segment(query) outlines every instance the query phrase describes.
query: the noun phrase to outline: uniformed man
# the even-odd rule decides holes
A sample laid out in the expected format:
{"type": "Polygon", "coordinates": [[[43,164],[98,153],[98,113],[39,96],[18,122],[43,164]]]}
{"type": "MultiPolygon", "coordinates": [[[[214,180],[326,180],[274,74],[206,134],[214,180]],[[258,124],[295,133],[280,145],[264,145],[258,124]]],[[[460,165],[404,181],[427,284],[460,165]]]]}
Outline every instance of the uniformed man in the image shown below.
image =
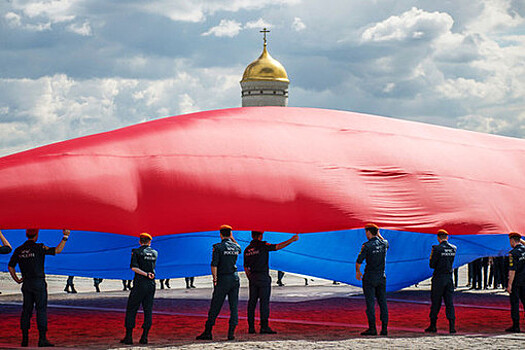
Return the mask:
{"type": "Polygon", "coordinates": [[[387,335],[388,317],[388,313],[386,297],[386,277],[385,273],[386,255],[389,246],[388,241],[383,238],[379,232],[378,227],[374,224],[366,224],[365,231],[368,241],[364,243],[356,262],[356,280],[362,280],[364,294],[366,302],[366,313],[368,320],[369,328],[360,334],[363,335],[377,335],[375,315],[375,297],[380,307],[380,317],[382,324],[381,335],[387,335]],[[362,264],[366,259],[366,264],[364,276],[362,274],[360,269],[362,264]]]}
{"type": "Polygon", "coordinates": [[[232,227],[228,225],[221,225],[220,232],[221,242],[213,245],[213,249],[211,265],[211,269],[214,287],[211,303],[204,332],[195,338],[198,340],[212,340],[212,328],[223,304],[227,295],[230,308],[230,315],[228,336],[228,340],[235,339],[234,334],[236,326],[238,323],[238,297],[240,285],[236,264],[237,258],[241,251],[240,245],[237,243],[232,234],[232,227]]]}
{"type": "Polygon", "coordinates": [[[63,237],[60,243],[55,247],[48,247],[41,243],[37,243],[39,229],[26,229],[27,242],[16,248],[7,266],[12,277],[17,283],[22,284],[23,302],[23,307],[20,325],[22,332],[22,338],[21,347],[28,347],[28,336],[33,308],[36,304],[37,322],[39,333],[38,347],[42,347],[55,346],[49,342],[46,336],[47,328],[47,285],[45,279],[44,266],[45,256],[59,254],[63,249],[70,234],[70,230],[63,230],[63,237]],[[18,263],[23,278],[18,277],[15,268],[18,263]]]}
{"type": "Polygon", "coordinates": [[[511,314],[513,325],[505,330],[508,332],[519,333],[520,331],[519,301],[521,301],[525,308],[525,241],[522,239],[520,234],[516,232],[509,233],[510,244],[513,249],[509,252],[509,268],[507,292],[510,294],[511,314]]]}
{"type": "Polygon", "coordinates": [[[255,320],[254,322],[256,304],[258,299],[260,300],[260,334],[275,334],[276,332],[270,328],[268,323],[269,315],[269,305],[271,289],[271,279],[269,273],[269,252],[282,249],[299,239],[297,234],[285,241],[278,244],[272,244],[262,241],[263,232],[257,231],[252,231],[252,240],[248,247],[244,250],[244,267],[246,275],[249,281],[249,297],[247,314],[248,318],[249,331],[250,335],[255,333],[255,320]]]}
{"type": "Polygon", "coordinates": [[[437,237],[439,244],[432,246],[429,265],[434,270],[431,285],[431,297],[430,320],[430,326],[425,329],[425,332],[436,333],[437,329],[436,325],[439,312],[443,299],[446,307],[446,316],[449,322],[449,333],[456,333],[455,324],[455,314],[453,302],[453,298],[454,284],[452,276],[453,270],[453,264],[457,248],[448,242],[448,232],[442,229],[437,232],[437,237]]]}
{"type": "Polygon", "coordinates": [[[158,256],[158,252],[151,248],[152,235],[142,232],[139,236],[140,247],[132,250],[130,267],[135,274],[131,290],[127,304],[125,320],[126,335],[121,341],[121,343],[128,344],[133,344],[132,334],[135,326],[136,315],[141,303],[143,308],[144,318],[142,327],[143,331],[139,343],[144,344],[148,344],[148,334],[152,324],[152,310],[156,285],[155,282],[155,267],[158,256]]]}

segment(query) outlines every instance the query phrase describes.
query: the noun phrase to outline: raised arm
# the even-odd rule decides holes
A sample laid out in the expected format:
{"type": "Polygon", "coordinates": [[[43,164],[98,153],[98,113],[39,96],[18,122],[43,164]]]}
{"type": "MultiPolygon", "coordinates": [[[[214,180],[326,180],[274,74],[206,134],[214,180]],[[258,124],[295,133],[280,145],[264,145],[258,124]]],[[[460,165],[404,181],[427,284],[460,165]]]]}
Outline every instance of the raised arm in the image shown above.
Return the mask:
{"type": "Polygon", "coordinates": [[[57,246],[55,249],[55,254],[57,254],[61,253],[68,239],[70,234],[70,230],[64,229],[63,232],[63,237],[61,241],[57,246]]]}
{"type": "Polygon", "coordinates": [[[286,247],[292,243],[298,240],[299,238],[298,233],[291,237],[291,238],[276,245],[276,250],[278,250],[282,249],[286,247]]]}
{"type": "Polygon", "coordinates": [[[3,235],[0,229],[0,239],[2,243],[2,245],[9,248],[7,252],[5,253],[10,253],[12,251],[12,247],[5,237],[3,235]]]}

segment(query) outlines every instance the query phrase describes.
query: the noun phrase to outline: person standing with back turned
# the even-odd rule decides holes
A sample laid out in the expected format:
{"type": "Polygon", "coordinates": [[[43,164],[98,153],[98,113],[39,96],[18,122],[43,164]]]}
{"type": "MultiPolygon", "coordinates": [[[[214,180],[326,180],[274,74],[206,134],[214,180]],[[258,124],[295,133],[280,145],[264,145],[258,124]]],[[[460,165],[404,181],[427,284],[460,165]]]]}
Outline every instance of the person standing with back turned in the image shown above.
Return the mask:
{"type": "Polygon", "coordinates": [[[297,234],[285,241],[278,244],[272,244],[262,241],[263,236],[263,232],[257,231],[252,231],[252,240],[248,247],[244,250],[244,264],[245,272],[249,281],[249,297],[247,314],[248,318],[249,331],[250,335],[255,333],[255,310],[258,298],[260,301],[260,334],[275,334],[276,332],[271,329],[268,322],[269,316],[269,306],[271,290],[271,278],[269,274],[269,252],[282,249],[299,239],[297,234]]]}
{"type": "Polygon", "coordinates": [[[385,273],[386,257],[386,253],[389,247],[388,241],[383,238],[379,232],[378,226],[374,224],[367,224],[365,227],[365,233],[368,241],[364,243],[356,262],[356,280],[362,280],[363,290],[366,302],[366,313],[369,325],[368,329],[361,333],[361,335],[377,335],[375,312],[375,298],[377,299],[380,310],[380,317],[382,324],[381,335],[388,335],[387,327],[388,325],[388,311],[386,297],[386,277],[385,273]],[[366,264],[364,276],[361,273],[360,269],[362,264],[366,259],[366,264]]]}
{"type": "Polygon", "coordinates": [[[519,333],[520,331],[519,301],[521,301],[525,308],[525,241],[522,239],[520,234],[516,232],[511,232],[509,235],[509,239],[512,249],[509,254],[509,268],[507,292],[510,294],[511,314],[513,325],[505,330],[508,332],[519,333]]]}
{"type": "Polygon", "coordinates": [[[455,257],[457,248],[448,242],[448,238],[449,234],[446,230],[440,229],[437,234],[439,244],[432,246],[429,265],[434,271],[431,283],[431,298],[430,321],[430,326],[425,329],[425,332],[433,333],[437,332],[437,320],[442,301],[444,300],[446,308],[446,316],[449,322],[449,333],[456,333],[455,324],[455,312],[453,302],[453,298],[454,284],[452,276],[453,270],[453,264],[455,257]]]}
{"type": "Polygon", "coordinates": [[[139,342],[142,344],[148,344],[148,334],[152,324],[152,311],[156,285],[155,284],[155,267],[158,256],[158,252],[150,247],[152,239],[151,235],[147,233],[141,233],[139,239],[140,247],[132,250],[130,267],[135,274],[131,291],[128,300],[126,311],[125,322],[126,334],[120,343],[129,344],[133,344],[132,333],[135,326],[136,315],[139,307],[142,304],[144,315],[143,332],[139,342]]]}
{"type": "Polygon", "coordinates": [[[55,247],[48,247],[41,243],[37,243],[39,229],[26,229],[26,236],[28,240],[14,251],[9,262],[8,267],[10,273],[12,277],[18,284],[22,284],[23,304],[23,308],[21,316],[20,325],[22,332],[22,338],[21,347],[28,347],[30,322],[34,306],[36,304],[37,320],[37,325],[39,333],[38,347],[50,347],[54,345],[48,341],[46,336],[47,330],[47,284],[45,280],[44,265],[46,255],[55,255],[61,253],[70,235],[70,230],[63,230],[63,237],[60,243],[55,247]],[[18,277],[15,268],[18,263],[23,278],[18,277]]]}
{"type": "Polygon", "coordinates": [[[240,283],[236,265],[237,257],[241,252],[241,248],[232,235],[232,227],[228,225],[221,225],[220,232],[221,242],[213,245],[213,249],[211,267],[214,288],[210,307],[204,332],[195,338],[198,340],[212,340],[212,329],[222,306],[227,295],[230,308],[230,315],[228,335],[228,340],[235,340],[234,334],[238,321],[238,299],[240,283]]]}

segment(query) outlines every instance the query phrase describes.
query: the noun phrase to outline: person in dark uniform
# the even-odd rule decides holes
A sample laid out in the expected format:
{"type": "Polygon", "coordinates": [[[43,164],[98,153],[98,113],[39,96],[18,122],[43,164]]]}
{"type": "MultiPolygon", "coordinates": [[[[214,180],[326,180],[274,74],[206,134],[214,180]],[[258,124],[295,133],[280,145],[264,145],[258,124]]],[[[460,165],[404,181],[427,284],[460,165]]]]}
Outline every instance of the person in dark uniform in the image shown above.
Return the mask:
{"type": "Polygon", "coordinates": [[[472,285],[469,289],[481,290],[482,288],[482,258],[478,258],[472,262],[472,272],[473,276],[472,281],[472,285]]]}
{"type": "Polygon", "coordinates": [[[271,329],[268,324],[269,314],[269,305],[271,290],[271,278],[269,274],[269,252],[282,249],[299,239],[297,234],[285,241],[278,244],[272,244],[262,241],[263,232],[257,231],[252,231],[252,241],[244,251],[244,267],[246,275],[249,281],[249,297],[247,315],[250,335],[255,333],[255,320],[254,322],[256,304],[258,299],[260,300],[260,334],[275,334],[276,332],[271,329]]]}
{"type": "Polygon", "coordinates": [[[132,280],[127,280],[123,279],[122,281],[123,287],[123,291],[125,291],[129,289],[130,291],[132,287],[132,280]]]}
{"type": "Polygon", "coordinates": [[[64,290],[65,292],[70,293],[77,293],[77,292],[74,286],[74,277],[76,276],[68,276],[68,278],[66,282],[66,286],[64,290]]]}
{"type": "Polygon", "coordinates": [[[213,249],[211,265],[211,269],[214,287],[211,303],[204,332],[195,338],[198,340],[212,340],[212,329],[227,294],[230,308],[230,315],[228,335],[228,340],[235,339],[234,335],[235,329],[238,323],[238,298],[240,283],[236,265],[237,258],[241,251],[240,245],[237,243],[232,234],[232,227],[228,225],[221,225],[220,232],[221,242],[213,245],[213,249]]]}
{"type": "Polygon", "coordinates": [[[170,279],[160,279],[160,284],[161,288],[159,289],[164,289],[164,286],[165,284],[166,288],[170,289],[171,288],[170,285],[170,279]]]}
{"type": "Polygon", "coordinates": [[[453,269],[453,264],[457,248],[448,242],[448,232],[442,229],[438,231],[437,238],[440,244],[432,246],[429,265],[434,270],[431,285],[431,297],[430,320],[430,326],[425,329],[425,332],[429,332],[433,333],[437,331],[436,323],[443,298],[446,308],[446,316],[449,322],[449,333],[456,333],[455,324],[455,314],[453,302],[453,297],[454,285],[452,277],[453,269]]]}
{"type": "Polygon", "coordinates": [[[70,230],[63,230],[63,237],[60,243],[55,247],[48,247],[41,243],[37,243],[39,229],[26,229],[27,242],[16,248],[7,266],[12,277],[17,283],[22,284],[23,302],[23,308],[21,316],[20,326],[22,331],[22,338],[21,347],[27,347],[30,322],[34,306],[36,304],[37,322],[39,333],[38,347],[42,347],[55,346],[49,342],[46,336],[47,330],[47,285],[45,280],[44,265],[46,255],[53,255],[61,253],[70,235],[70,230]],[[18,263],[23,278],[18,277],[15,268],[18,263]]]}
{"type": "Polygon", "coordinates": [[[97,293],[100,292],[100,288],[99,286],[103,281],[103,279],[101,278],[93,278],[93,281],[95,289],[97,293]]]}
{"type": "Polygon", "coordinates": [[[507,332],[518,333],[520,332],[519,302],[520,300],[525,308],[525,241],[522,239],[520,234],[516,232],[509,233],[510,244],[513,249],[509,252],[509,270],[507,291],[510,295],[511,312],[512,326],[506,329],[507,332]]]}
{"type": "Polygon", "coordinates": [[[283,284],[282,280],[285,274],[286,273],[282,271],[278,271],[277,274],[277,280],[276,284],[279,286],[284,286],[284,282],[283,284]]]}
{"type": "Polygon", "coordinates": [[[388,241],[383,238],[379,232],[379,228],[374,224],[366,224],[365,231],[368,241],[363,244],[359,255],[356,262],[356,280],[362,280],[363,290],[366,302],[366,313],[368,320],[369,328],[360,334],[363,335],[377,335],[375,312],[375,297],[380,307],[380,317],[382,324],[381,335],[388,335],[387,327],[388,325],[388,311],[386,297],[386,277],[385,273],[386,253],[389,247],[388,241]],[[366,260],[364,277],[360,269],[362,263],[366,260]]]}
{"type": "Polygon", "coordinates": [[[185,277],[186,288],[188,289],[193,288],[197,288],[194,285],[194,277],[185,277]]]}
{"type": "Polygon", "coordinates": [[[133,344],[132,334],[135,326],[136,315],[141,303],[144,312],[143,331],[139,343],[144,344],[148,344],[148,334],[152,324],[152,312],[155,290],[155,267],[158,256],[158,252],[150,247],[152,239],[149,233],[141,233],[139,239],[140,247],[132,250],[130,267],[135,274],[132,287],[127,304],[125,320],[126,335],[121,341],[121,343],[128,344],[133,344]]]}

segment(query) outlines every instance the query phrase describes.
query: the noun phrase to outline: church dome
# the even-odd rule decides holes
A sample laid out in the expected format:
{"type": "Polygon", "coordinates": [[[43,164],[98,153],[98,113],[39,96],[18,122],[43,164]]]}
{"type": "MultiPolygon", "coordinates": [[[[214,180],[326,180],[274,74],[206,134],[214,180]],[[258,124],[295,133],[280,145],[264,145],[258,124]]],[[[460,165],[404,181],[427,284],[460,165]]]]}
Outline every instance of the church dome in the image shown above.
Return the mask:
{"type": "Polygon", "coordinates": [[[241,82],[250,81],[276,81],[289,82],[287,74],[282,64],[270,56],[268,52],[265,43],[263,51],[259,58],[247,66],[244,72],[241,82]]]}

